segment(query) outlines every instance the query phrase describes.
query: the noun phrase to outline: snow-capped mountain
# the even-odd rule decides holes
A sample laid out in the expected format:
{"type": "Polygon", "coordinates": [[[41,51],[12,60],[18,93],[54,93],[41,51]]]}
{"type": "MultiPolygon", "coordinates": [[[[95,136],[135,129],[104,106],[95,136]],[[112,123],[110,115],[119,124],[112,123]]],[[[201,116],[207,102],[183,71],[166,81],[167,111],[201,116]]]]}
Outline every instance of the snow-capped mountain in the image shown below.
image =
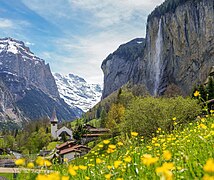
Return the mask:
{"type": "Polygon", "coordinates": [[[70,105],[71,106],[75,106],[81,109],[85,112],[91,108],[97,103],[101,100],[102,90],[101,85],[97,84],[89,84],[82,78],[76,75],[70,74],[66,75],[62,75],[58,73],[53,73],[59,92],[60,93],[60,97],[64,99],[66,103],[70,105]]]}
{"type": "Polygon", "coordinates": [[[69,121],[74,119],[80,117],[83,111],[76,107],[72,107],[65,103],[65,101],[60,97],[58,89],[54,78],[50,69],[49,64],[46,64],[44,60],[37,57],[34,53],[30,51],[29,47],[25,46],[24,42],[15,39],[8,37],[10,38],[0,38],[0,128],[2,123],[8,122],[8,119],[14,122],[20,122],[20,124],[23,124],[23,119],[30,120],[36,120],[45,117],[51,117],[54,108],[56,110],[58,119],[61,120],[65,120],[69,121]]]}

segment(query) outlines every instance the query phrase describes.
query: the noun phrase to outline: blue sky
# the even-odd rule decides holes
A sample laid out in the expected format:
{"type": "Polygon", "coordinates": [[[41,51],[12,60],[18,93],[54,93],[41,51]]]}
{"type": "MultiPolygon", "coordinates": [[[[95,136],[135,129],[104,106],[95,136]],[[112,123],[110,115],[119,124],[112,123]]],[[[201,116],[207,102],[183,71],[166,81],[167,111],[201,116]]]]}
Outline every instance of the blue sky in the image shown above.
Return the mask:
{"type": "Polygon", "coordinates": [[[84,78],[90,83],[103,83],[103,74],[100,67],[103,60],[112,52],[117,49],[119,45],[137,37],[145,37],[147,15],[158,5],[165,0],[77,0],[0,0],[0,37],[12,37],[24,41],[37,56],[43,59],[50,64],[52,72],[58,72],[64,74],[72,73],[80,76],[84,78]]]}

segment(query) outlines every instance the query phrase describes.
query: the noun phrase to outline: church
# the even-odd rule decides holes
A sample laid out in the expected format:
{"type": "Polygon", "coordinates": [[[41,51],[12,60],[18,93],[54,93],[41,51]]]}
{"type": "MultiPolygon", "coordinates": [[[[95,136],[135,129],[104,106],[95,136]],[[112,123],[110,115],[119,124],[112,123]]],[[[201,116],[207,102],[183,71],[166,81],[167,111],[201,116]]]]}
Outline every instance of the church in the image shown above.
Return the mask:
{"type": "Polygon", "coordinates": [[[73,138],[73,131],[64,126],[62,128],[58,129],[58,120],[57,118],[55,108],[52,115],[51,119],[50,117],[51,129],[51,134],[53,139],[60,139],[60,135],[65,132],[70,138],[71,141],[73,138]]]}

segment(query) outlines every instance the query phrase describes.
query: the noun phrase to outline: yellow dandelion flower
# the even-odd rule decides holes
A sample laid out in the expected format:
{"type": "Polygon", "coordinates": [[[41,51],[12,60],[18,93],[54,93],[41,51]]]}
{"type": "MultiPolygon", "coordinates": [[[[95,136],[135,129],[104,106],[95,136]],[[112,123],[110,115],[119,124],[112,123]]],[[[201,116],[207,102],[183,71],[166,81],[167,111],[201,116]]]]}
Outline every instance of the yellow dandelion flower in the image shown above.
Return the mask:
{"type": "Polygon", "coordinates": [[[170,160],[172,156],[170,152],[171,151],[166,150],[164,151],[163,152],[163,156],[165,160],[170,160]]]}
{"type": "Polygon", "coordinates": [[[99,148],[103,148],[103,144],[99,144],[98,146],[99,148]]]}
{"type": "Polygon", "coordinates": [[[109,144],[111,142],[108,140],[103,140],[104,145],[105,144],[109,144]]]}
{"type": "Polygon", "coordinates": [[[44,166],[49,167],[53,164],[48,160],[44,160],[44,166]]]}
{"type": "Polygon", "coordinates": [[[86,180],[90,180],[91,179],[87,176],[85,176],[85,178],[86,180]]]}
{"type": "Polygon", "coordinates": [[[68,171],[72,176],[76,176],[77,174],[75,170],[71,164],[68,169],[68,171]]]}
{"type": "Polygon", "coordinates": [[[111,149],[116,149],[116,146],[112,144],[111,143],[108,147],[111,149]]]}
{"type": "Polygon", "coordinates": [[[176,119],[176,117],[173,117],[172,120],[175,121],[176,119]]]}
{"type": "Polygon", "coordinates": [[[16,166],[17,165],[20,166],[25,165],[25,159],[22,158],[15,161],[16,166]]]}
{"type": "Polygon", "coordinates": [[[107,167],[109,170],[112,169],[112,166],[108,165],[107,167]]]}
{"type": "Polygon", "coordinates": [[[48,175],[47,176],[49,180],[60,180],[60,174],[57,172],[53,172],[55,173],[52,173],[48,175]]]}
{"type": "Polygon", "coordinates": [[[141,156],[141,160],[143,163],[144,164],[148,166],[157,162],[159,158],[157,157],[153,157],[149,154],[144,154],[142,158],[141,156]]]}
{"type": "Polygon", "coordinates": [[[96,163],[98,164],[102,163],[102,160],[100,158],[96,158],[96,163]]]}
{"type": "Polygon", "coordinates": [[[79,165],[79,169],[84,170],[88,169],[87,168],[87,166],[81,165],[79,165]]]}
{"type": "Polygon", "coordinates": [[[105,177],[107,180],[111,178],[112,175],[110,174],[106,174],[105,177]]]}
{"type": "Polygon", "coordinates": [[[109,148],[108,148],[107,151],[108,154],[112,153],[116,150],[109,148]]]}
{"type": "Polygon", "coordinates": [[[36,164],[39,166],[44,166],[44,162],[45,162],[43,157],[39,156],[38,156],[36,160],[36,164]]]}
{"type": "Polygon", "coordinates": [[[69,180],[69,176],[63,176],[62,175],[61,180],[69,180]]]}
{"type": "Polygon", "coordinates": [[[124,161],[130,163],[132,159],[130,156],[128,156],[124,158],[124,161]]]}
{"type": "Polygon", "coordinates": [[[197,97],[201,94],[200,93],[199,91],[195,91],[194,94],[195,97],[197,97]]]}
{"type": "Polygon", "coordinates": [[[125,180],[122,178],[116,178],[116,180],[125,180]]]}
{"type": "Polygon", "coordinates": [[[207,126],[202,123],[198,126],[198,128],[207,129],[207,126]]]}
{"type": "Polygon", "coordinates": [[[114,162],[114,167],[117,169],[118,168],[121,163],[122,165],[122,161],[118,161],[120,160],[114,162]]]}
{"type": "Polygon", "coordinates": [[[210,176],[206,174],[206,175],[203,176],[202,180],[214,180],[214,176],[210,176]]]}
{"type": "Polygon", "coordinates": [[[214,122],[211,126],[212,129],[214,129],[214,122]]]}
{"type": "Polygon", "coordinates": [[[27,168],[31,168],[29,169],[34,168],[34,163],[30,162],[27,164],[27,168]]]}
{"type": "Polygon", "coordinates": [[[117,146],[123,146],[123,143],[121,142],[116,143],[119,145],[117,146]]]}
{"type": "Polygon", "coordinates": [[[214,172],[214,159],[210,158],[210,160],[209,158],[203,168],[204,170],[204,171],[212,173],[214,172]]]}
{"type": "Polygon", "coordinates": [[[49,180],[49,177],[47,175],[39,174],[38,175],[36,178],[36,180],[49,180]]]}
{"type": "Polygon", "coordinates": [[[131,136],[135,136],[134,137],[138,136],[138,133],[136,132],[131,132],[131,136]]]}

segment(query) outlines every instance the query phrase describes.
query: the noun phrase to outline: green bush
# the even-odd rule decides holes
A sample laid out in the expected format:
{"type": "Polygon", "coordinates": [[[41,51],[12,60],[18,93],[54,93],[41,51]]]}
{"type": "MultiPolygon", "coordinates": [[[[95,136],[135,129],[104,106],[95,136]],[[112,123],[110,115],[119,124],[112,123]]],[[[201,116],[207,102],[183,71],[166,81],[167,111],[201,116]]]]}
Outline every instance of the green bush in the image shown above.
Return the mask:
{"type": "Polygon", "coordinates": [[[157,131],[158,127],[165,131],[169,131],[173,130],[174,126],[180,124],[184,124],[188,122],[193,121],[197,115],[201,112],[201,107],[197,103],[197,101],[189,98],[178,97],[174,98],[161,98],[148,97],[144,98],[138,98],[132,101],[129,105],[125,113],[123,122],[121,125],[121,129],[125,132],[135,131],[139,133],[144,136],[150,136],[157,131]],[[176,117],[176,120],[171,120],[176,117]]]}

